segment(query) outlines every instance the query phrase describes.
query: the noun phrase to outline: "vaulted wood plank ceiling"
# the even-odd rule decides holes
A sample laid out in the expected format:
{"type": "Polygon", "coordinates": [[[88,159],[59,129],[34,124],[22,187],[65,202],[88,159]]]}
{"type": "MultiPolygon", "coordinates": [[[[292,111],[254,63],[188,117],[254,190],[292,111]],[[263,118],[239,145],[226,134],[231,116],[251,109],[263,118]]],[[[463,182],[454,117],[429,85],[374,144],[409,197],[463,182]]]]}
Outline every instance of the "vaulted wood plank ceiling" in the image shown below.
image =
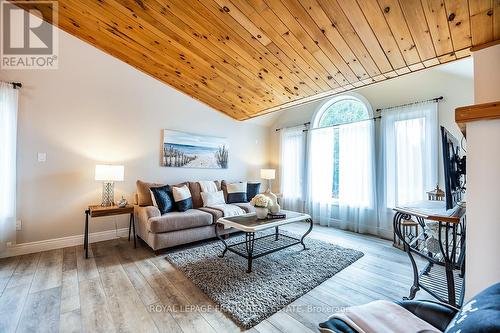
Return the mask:
{"type": "MultiPolygon", "coordinates": [[[[500,39],[500,0],[198,0],[58,0],[58,27],[146,73],[236,119],[242,120],[317,98],[345,91],[468,56],[470,47],[500,39]]],[[[36,4],[20,4],[24,8],[36,8],[36,4]]]]}

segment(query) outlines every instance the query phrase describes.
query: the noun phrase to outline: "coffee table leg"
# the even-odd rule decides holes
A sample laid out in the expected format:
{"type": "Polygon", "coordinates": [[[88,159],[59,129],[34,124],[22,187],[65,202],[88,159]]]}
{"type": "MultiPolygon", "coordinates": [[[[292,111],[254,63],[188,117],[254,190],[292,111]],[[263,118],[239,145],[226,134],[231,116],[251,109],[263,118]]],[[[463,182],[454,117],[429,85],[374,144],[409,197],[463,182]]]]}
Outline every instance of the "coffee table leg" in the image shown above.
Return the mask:
{"type": "Polygon", "coordinates": [[[248,258],[248,264],[247,273],[251,273],[252,269],[253,254],[255,235],[255,233],[251,232],[247,232],[249,233],[245,233],[246,238],[246,242],[245,242],[248,258]]]}
{"type": "Polygon", "coordinates": [[[89,215],[90,213],[87,209],[85,212],[86,217],[85,220],[85,226],[84,243],[85,257],[87,260],[88,256],[88,227],[89,215]]]}
{"type": "Polygon", "coordinates": [[[302,236],[301,241],[300,241],[305,251],[307,249],[305,243],[304,245],[304,240],[307,235],[311,232],[313,227],[313,223],[312,219],[308,219],[305,221],[310,223],[310,226],[306,233],[302,236]]]}
{"type": "Polygon", "coordinates": [[[279,229],[278,225],[276,228],[275,226],[275,241],[278,241],[279,229]]]}
{"type": "Polygon", "coordinates": [[[222,242],[224,246],[224,250],[223,250],[222,254],[218,255],[219,257],[223,258],[226,252],[228,247],[226,242],[225,241],[220,235],[218,231],[218,225],[219,224],[215,223],[215,233],[218,239],[222,242]]]}

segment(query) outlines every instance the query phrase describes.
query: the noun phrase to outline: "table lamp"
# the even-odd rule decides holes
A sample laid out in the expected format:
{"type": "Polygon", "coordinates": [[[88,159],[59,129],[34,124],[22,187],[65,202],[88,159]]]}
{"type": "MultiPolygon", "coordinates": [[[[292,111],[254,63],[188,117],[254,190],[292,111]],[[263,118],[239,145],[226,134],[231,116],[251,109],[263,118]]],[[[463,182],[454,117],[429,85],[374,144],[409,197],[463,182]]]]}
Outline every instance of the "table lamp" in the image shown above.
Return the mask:
{"type": "Polygon", "coordinates": [[[261,172],[261,178],[264,179],[268,180],[268,188],[266,191],[267,193],[271,193],[271,185],[272,187],[271,181],[275,179],[275,169],[261,169],[260,174],[261,172]]]}
{"type": "Polygon", "coordinates": [[[102,200],[101,206],[110,206],[114,205],[114,181],[124,181],[124,165],[96,165],[95,170],[95,181],[103,181],[103,185],[102,200]]]}

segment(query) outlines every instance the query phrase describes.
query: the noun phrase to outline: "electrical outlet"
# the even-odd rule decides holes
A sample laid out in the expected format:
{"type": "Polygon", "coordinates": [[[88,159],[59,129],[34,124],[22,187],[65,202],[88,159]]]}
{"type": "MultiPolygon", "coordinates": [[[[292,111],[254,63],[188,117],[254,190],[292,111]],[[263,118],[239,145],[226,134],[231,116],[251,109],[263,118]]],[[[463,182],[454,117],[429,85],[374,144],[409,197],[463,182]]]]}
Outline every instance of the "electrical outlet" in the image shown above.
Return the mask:
{"type": "Polygon", "coordinates": [[[37,154],[37,158],[38,162],[46,162],[47,158],[46,153],[44,152],[40,152],[37,154]]]}
{"type": "Polygon", "coordinates": [[[22,222],[21,220],[17,220],[16,223],[16,231],[20,231],[22,227],[22,222]]]}

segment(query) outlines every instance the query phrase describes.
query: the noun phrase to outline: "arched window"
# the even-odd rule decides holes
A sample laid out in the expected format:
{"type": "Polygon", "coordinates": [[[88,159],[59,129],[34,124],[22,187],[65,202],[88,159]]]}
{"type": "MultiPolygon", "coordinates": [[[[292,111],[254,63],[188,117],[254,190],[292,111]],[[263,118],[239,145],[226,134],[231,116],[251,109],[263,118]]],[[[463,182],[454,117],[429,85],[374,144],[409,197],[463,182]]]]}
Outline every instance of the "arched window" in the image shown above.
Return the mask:
{"type": "Polygon", "coordinates": [[[324,104],[316,113],[313,120],[313,127],[315,128],[333,126],[364,120],[370,118],[372,112],[369,104],[362,96],[350,95],[343,95],[335,97],[324,104]]]}
{"type": "MultiPolygon", "coordinates": [[[[363,96],[355,94],[336,96],[322,105],[317,111],[313,117],[312,128],[319,128],[330,127],[369,119],[372,115],[372,110],[370,104],[363,96]]],[[[333,128],[333,168],[332,199],[339,199],[339,168],[340,163],[339,159],[340,143],[339,135],[340,137],[339,128],[333,128]]]]}

